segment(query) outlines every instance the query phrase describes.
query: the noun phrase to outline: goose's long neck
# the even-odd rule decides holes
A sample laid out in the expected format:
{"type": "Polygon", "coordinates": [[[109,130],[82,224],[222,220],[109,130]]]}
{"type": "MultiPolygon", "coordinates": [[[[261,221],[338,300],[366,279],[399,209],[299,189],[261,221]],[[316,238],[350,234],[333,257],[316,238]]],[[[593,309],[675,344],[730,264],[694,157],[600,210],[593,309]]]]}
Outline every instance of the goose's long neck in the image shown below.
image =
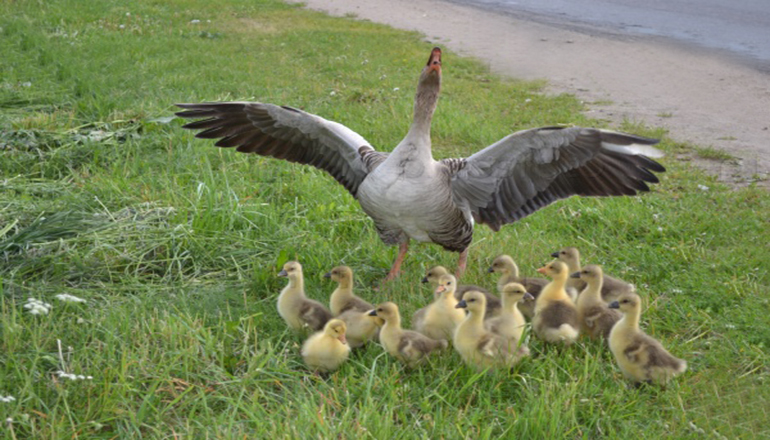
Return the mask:
{"type": "Polygon", "coordinates": [[[432,157],[430,149],[431,147],[431,138],[430,140],[432,118],[437,106],[440,88],[440,84],[438,78],[421,78],[415,97],[413,120],[408,133],[405,138],[406,143],[410,144],[415,148],[429,157],[432,157]]]}

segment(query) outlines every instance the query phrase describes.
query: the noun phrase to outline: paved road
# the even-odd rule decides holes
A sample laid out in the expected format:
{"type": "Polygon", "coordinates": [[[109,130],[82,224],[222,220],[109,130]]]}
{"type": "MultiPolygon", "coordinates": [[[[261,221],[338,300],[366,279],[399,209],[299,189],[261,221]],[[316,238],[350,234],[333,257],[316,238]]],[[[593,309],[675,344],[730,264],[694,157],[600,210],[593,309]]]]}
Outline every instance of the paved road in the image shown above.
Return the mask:
{"type": "Polygon", "coordinates": [[[643,34],[667,37],[709,48],[726,50],[744,57],[765,70],[770,69],[770,0],[544,0],[450,0],[455,3],[514,13],[531,13],[551,22],[557,21],[573,25],[588,24],[595,27],[636,34],[643,34]]]}

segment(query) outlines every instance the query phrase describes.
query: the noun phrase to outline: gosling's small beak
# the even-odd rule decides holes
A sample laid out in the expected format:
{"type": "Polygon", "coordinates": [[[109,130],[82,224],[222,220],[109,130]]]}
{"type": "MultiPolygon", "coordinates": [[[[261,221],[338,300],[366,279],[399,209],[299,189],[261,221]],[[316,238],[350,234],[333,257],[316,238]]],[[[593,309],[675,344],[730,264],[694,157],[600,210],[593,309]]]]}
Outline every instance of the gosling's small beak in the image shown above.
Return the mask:
{"type": "Polygon", "coordinates": [[[493,273],[495,272],[494,268],[490,266],[487,271],[489,273],[493,273]]]}
{"type": "Polygon", "coordinates": [[[578,271],[579,272],[575,272],[570,275],[571,278],[580,278],[580,272],[578,271]]]}
{"type": "Polygon", "coordinates": [[[560,257],[559,256],[559,252],[553,252],[552,254],[551,252],[551,257],[556,258],[560,257]]]}
{"type": "Polygon", "coordinates": [[[546,274],[546,267],[540,267],[542,268],[538,268],[537,271],[538,272],[542,274],[546,274]]]}
{"type": "Polygon", "coordinates": [[[613,301],[612,303],[608,304],[608,307],[612,309],[619,309],[619,302],[617,301],[613,301]]]}
{"type": "Polygon", "coordinates": [[[429,281],[427,276],[426,276],[422,278],[421,282],[424,283],[428,283],[429,281]]]}
{"type": "Polygon", "coordinates": [[[324,274],[323,277],[326,278],[331,278],[332,275],[331,272],[328,272],[324,274]]]}
{"type": "Polygon", "coordinates": [[[347,344],[346,336],[345,334],[341,334],[338,338],[343,344],[347,344]]]}
{"type": "Polygon", "coordinates": [[[280,277],[287,277],[288,275],[287,271],[285,270],[281,270],[277,275],[280,277]]]}
{"type": "Polygon", "coordinates": [[[523,297],[523,299],[528,301],[533,300],[535,300],[535,298],[531,293],[527,292],[526,292],[523,297]]]}
{"type": "Polygon", "coordinates": [[[446,291],[446,287],[442,285],[440,285],[435,289],[435,293],[444,293],[442,292],[446,291]]]}
{"type": "Polygon", "coordinates": [[[368,313],[368,316],[377,316],[377,312],[376,309],[374,309],[368,313]]]}
{"type": "Polygon", "coordinates": [[[455,308],[467,308],[467,304],[465,300],[462,300],[456,304],[455,308]]]}

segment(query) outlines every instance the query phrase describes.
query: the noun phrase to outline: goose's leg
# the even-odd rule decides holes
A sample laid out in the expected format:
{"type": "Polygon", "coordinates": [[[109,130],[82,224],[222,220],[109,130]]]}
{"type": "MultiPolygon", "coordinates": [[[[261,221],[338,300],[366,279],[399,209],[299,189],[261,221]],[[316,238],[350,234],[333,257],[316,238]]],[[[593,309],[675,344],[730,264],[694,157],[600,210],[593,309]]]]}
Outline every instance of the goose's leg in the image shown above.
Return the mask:
{"type": "Polygon", "coordinates": [[[389,273],[384,281],[389,281],[395,278],[399,274],[401,265],[407,252],[409,243],[408,240],[399,244],[399,249],[397,257],[393,264],[389,273]]]}
{"type": "Polygon", "coordinates": [[[458,264],[455,276],[458,280],[462,277],[466,269],[467,258],[468,254],[468,248],[467,248],[461,252],[458,259],[458,264]]]}

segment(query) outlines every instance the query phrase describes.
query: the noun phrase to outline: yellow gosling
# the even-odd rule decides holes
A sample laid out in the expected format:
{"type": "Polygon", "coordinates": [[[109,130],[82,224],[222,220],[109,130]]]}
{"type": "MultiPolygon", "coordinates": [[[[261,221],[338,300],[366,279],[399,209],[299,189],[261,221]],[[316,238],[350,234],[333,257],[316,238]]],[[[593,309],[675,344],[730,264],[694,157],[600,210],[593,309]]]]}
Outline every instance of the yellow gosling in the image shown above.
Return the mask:
{"type": "Polygon", "coordinates": [[[623,313],[623,317],[612,329],[609,339],[609,346],[623,374],[635,383],[643,382],[664,385],[673,377],[687,370],[687,362],[672,355],[656,340],[642,331],[639,327],[639,323],[641,312],[641,301],[639,296],[634,293],[625,293],[616,301],[610,304],[609,308],[618,309],[623,313]]]}
{"type": "Polygon", "coordinates": [[[491,332],[484,327],[484,316],[486,308],[486,298],[482,293],[474,291],[465,292],[463,300],[458,303],[457,307],[467,309],[469,313],[465,319],[456,329],[453,340],[454,347],[461,356],[465,363],[477,369],[496,368],[509,368],[516,363],[523,357],[529,354],[529,350],[524,346],[518,346],[518,342],[491,332]]]}
{"type": "Polygon", "coordinates": [[[577,316],[577,311],[574,304],[566,292],[565,287],[568,277],[567,266],[559,261],[554,261],[537,271],[552,278],[552,282],[546,285],[537,299],[535,307],[535,315],[532,322],[535,335],[546,342],[570,345],[576,340],[579,334],[579,324],[577,316]]]}
{"type": "Polygon", "coordinates": [[[485,327],[491,332],[515,341],[517,345],[521,339],[526,323],[523,315],[519,309],[522,300],[527,297],[532,298],[532,295],[528,293],[523,285],[519,283],[508,283],[502,290],[502,311],[499,317],[492,318],[485,321],[485,327]]]}
{"type": "Polygon", "coordinates": [[[346,324],[342,321],[338,319],[332,319],[324,326],[323,330],[311,335],[305,342],[302,347],[301,354],[306,364],[313,370],[324,372],[330,372],[336,370],[341,364],[347,360],[351,349],[346,340],[346,324]]]}
{"type": "Polygon", "coordinates": [[[403,330],[401,326],[401,321],[397,305],[391,302],[384,302],[369,313],[383,319],[384,323],[380,331],[380,342],[388,353],[409,367],[413,367],[419,364],[436,349],[446,348],[449,343],[445,340],[435,340],[415,331],[403,330]]]}
{"type": "Polygon", "coordinates": [[[367,312],[373,309],[373,305],[357,296],[353,292],[353,272],[351,268],[347,266],[337,266],[323,276],[329,278],[338,283],[338,287],[333,291],[330,297],[330,310],[334,316],[338,316],[352,309],[361,312],[367,312]]]}
{"type": "Polygon", "coordinates": [[[455,296],[457,282],[455,277],[450,274],[445,274],[440,277],[438,286],[435,291],[438,296],[435,301],[426,307],[424,314],[413,321],[415,330],[427,336],[432,339],[451,339],[456,327],[465,317],[465,312],[455,307],[458,302],[455,296]]]}
{"type": "Polygon", "coordinates": [[[304,282],[301,264],[295,260],[286,263],[277,275],[281,277],[287,277],[289,281],[288,285],[282,290],[278,298],[277,305],[278,312],[290,328],[297,331],[311,330],[320,331],[332,316],[330,311],[317,301],[307,298],[304,291],[304,282]]]}
{"type": "Polygon", "coordinates": [[[571,274],[570,277],[579,279],[587,283],[586,287],[581,293],[577,300],[576,306],[578,313],[578,319],[580,323],[580,332],[587,335],[592,339],[603,338],[607,339],[613,326],[621,319],[622,315],[619,311],[609,308],[607,303],[604,302],[601,296],[601,289],[603,281],[602,267],[595,265],[589,265],[584,267],[579,271],[571,274]]]}

